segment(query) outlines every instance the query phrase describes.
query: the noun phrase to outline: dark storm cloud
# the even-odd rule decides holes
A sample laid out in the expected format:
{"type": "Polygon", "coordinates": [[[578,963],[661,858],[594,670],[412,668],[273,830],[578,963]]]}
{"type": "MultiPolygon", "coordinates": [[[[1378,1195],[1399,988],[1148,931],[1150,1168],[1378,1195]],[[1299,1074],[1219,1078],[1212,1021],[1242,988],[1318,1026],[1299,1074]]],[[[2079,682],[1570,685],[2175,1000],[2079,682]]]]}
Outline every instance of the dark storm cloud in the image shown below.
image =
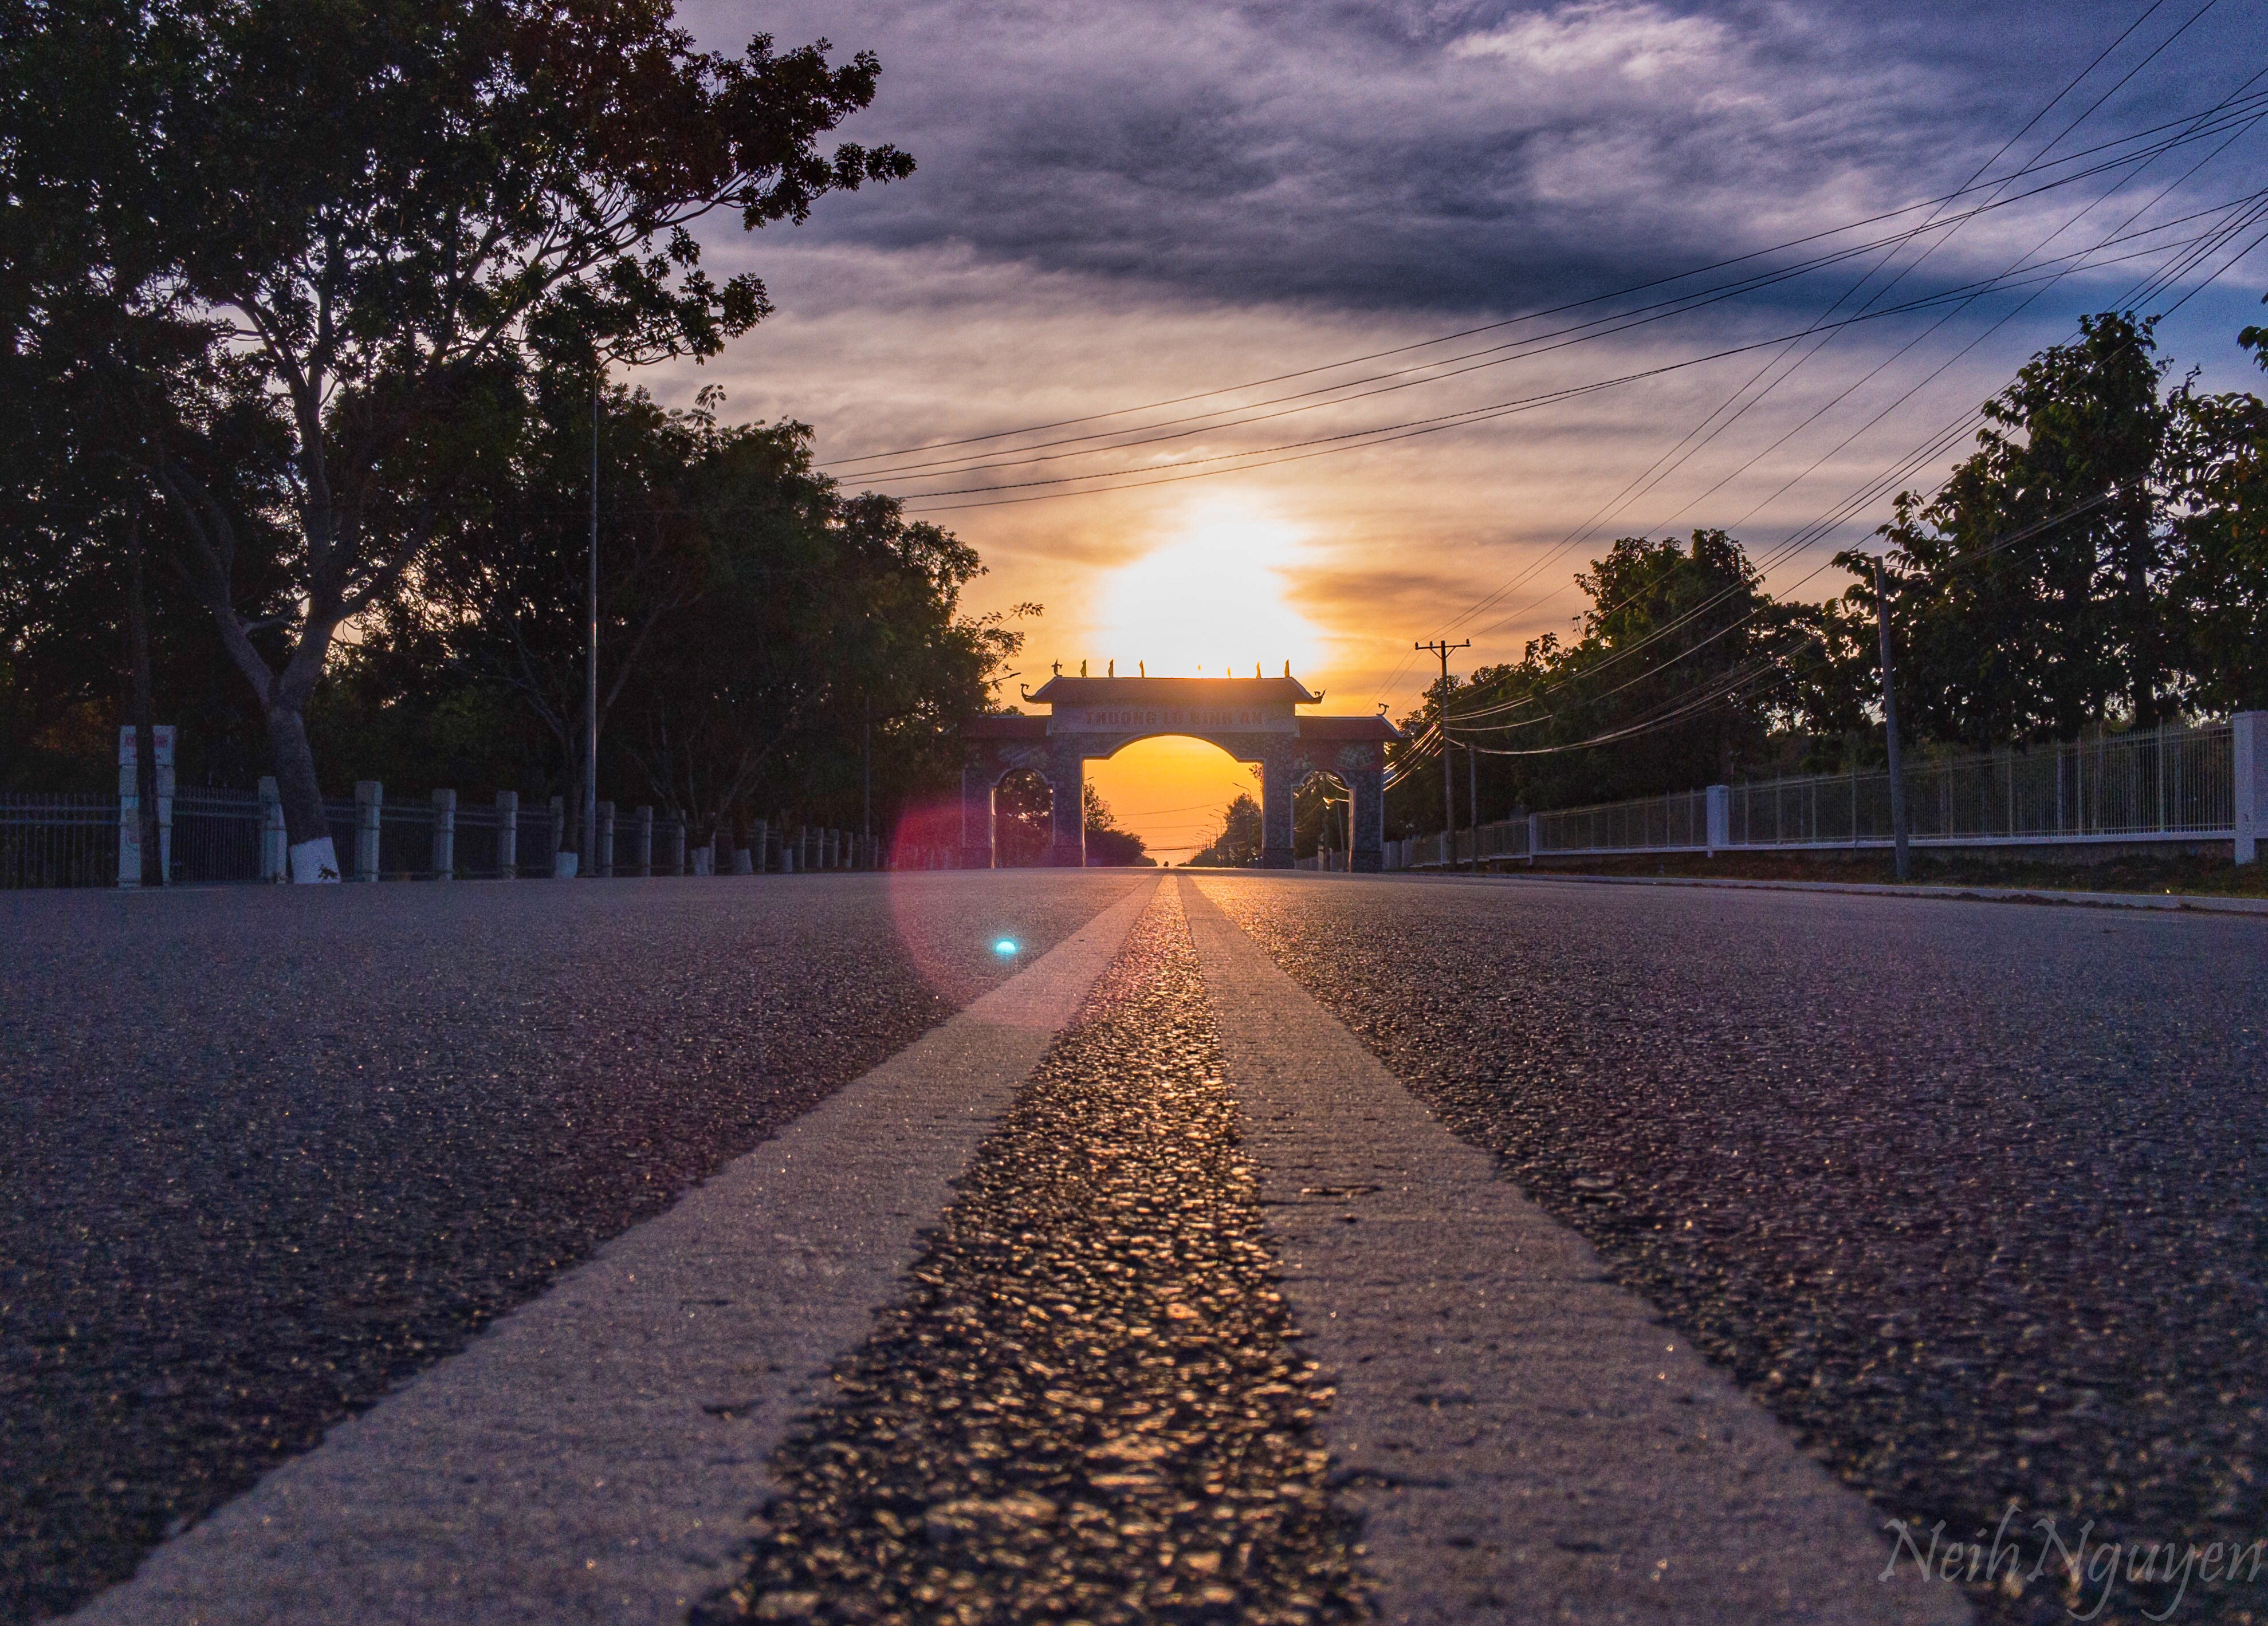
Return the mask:
{"type": "MultiPolygon", "coordinates": [[[[821,34],[884,58],[884,93],[855,133],[900,141],[923,165],[915,180],[822,210],[814,236],[890,249],[962,245],[985,258],[1124,280],[1227,303],[1298,299],[1347,308],[1504,310],[1718,257],[1955,186],[2143,10],[2141,3],[1675,6],[1643,0],[1580,0],[1557,5],[1198,5],[1182,0],[1035,0],[856,7],[811,0],[761,18],[784,41],[821,34]]],[[[2131,127],[2228,89],[2257,62],[2264,32],[2254,7],[2227,0],[2092,120],[2085,134],[2131,127]]],[[[2036,144],[2197,6],[2170,0],[2089,85],[2034,132],[2036,144]]],[[[695,14],[704,37],[721,45],[747,26],[748,13],[719,5],[695,14]]],[[[1935,262],[1948,276],[1961,270],[1965,246],[1935,262]]],[[[1992,227],[1968,233],[1980,254],[1995,246],[1992,227]]]]}

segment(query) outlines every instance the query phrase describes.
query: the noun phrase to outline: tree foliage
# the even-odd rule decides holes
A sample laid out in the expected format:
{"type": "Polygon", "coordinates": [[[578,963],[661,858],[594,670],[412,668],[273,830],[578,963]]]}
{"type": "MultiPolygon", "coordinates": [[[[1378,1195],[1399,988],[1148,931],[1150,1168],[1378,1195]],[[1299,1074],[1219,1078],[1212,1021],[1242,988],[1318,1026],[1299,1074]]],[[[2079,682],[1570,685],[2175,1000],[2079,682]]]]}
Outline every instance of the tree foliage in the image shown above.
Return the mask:
{"type": "MultiPolygon", "coordinates": [[[[935,526],[907,520],[890,499],[845,497],[813,469],[806,426],[720,424],[712,393],[693,411],[666,411],[640,394],[617,387],[600,411],[601,795],[625,804],[647,803],[730,835],[755,817],[795,816],[853,826],[865,811],[867,760],[880,817],[951,773],[954,724],[987,708],[997,669],[1020,647],[1022,635],[1003,615],[964,614],[960,593],[983,569],[972,548],[935,526]]],[[[574,785],[582,766],[587,510],[556,494],[587,480],[591,404],[570,379],[491,400],[486,454],[460,492],[456,519],[436,536],[400,595],[350,654],[314,724],[339,784],[357,776],[463,783],[475,763],[499,784],[574,785]]]]}
{"type": "Polygon", "coordinates": [[[1771,736],[1796,704],[1798,656],[1815,642],[1797,615],[1771,601],[1741,543],[1719,531],[1699,530],[1685,540],[1623,537],[1574,578],[1591,601],[1569,644],[1549,633],[1529,642],[1520,662],[1479,668],[1469,681],[1435,686],[1401,725],[1410,743],[1393,751],[1396,779],[1388,806],[1397,828],[1440,828],[1443,813],[1442,762],[1436,742],[1445,710],[1456,751],[1454,793],[1459,825],[1468,822],[1476,785],[1483,818],[1502,818],[1511,806],[1545,807],[1649,794],[1702,784],[1765,759],[1771,736]],[[1479,747],[1478,774],[1465,756],[1479,747]]]}
{"type": "Polygon", "coordinates": [[[304,716],[341,625],[381,609],[444,526],[493,383],[536,365],[711,355],[768,310],[758,280],[709,278],[690,227],[715,210],[736,211],[746,228],[803,218],[821,193],[907,174],[911,162],[893,149],[819,142],[872,99],[879,66],[869,55],[831,65],[823,43],[783,53],[760,34],[739,58],[696,51],[664,0],[253,0],[46,1],[13,18],[5,92],[11,259],[4,294],[11,335],[72,331],[122,429],[78,460],[120,454],[166,499],[179,531],[182,572],[265,715],[295,846],[323,828],[304,716]],[[278,449],[244,490],[217,443],[248,416],[278,449]],[[40,133],[39,121],[93,135],[81,143],[40,133]]]}
{"type": "Polygon", "coordinates": [[[1190,867],[1257,867],[1263,856],[1263,810],[1258,801],[1248,793],[1239,792],[1224,809],[1222,830],[1210,844],[1186,861],[1190,867]]]}
{"type": "MultiPolygon", "coordinates": [[[[1983,746],[2073,735],[2118,711],[2145,726],[2159,720],[2178,699],[2182,653],[2174,644],[2163,600],[2167,524],[2162,463],[2175,409],[2163,399],[2151,322],[2113,313],[2083,320],[2079,340],[2043,351],[1986,408],[1977,448],[1931,501],[1904,493],[1884,533],[1894,626],[1901,651],[1901,720],[1919,737],[1983,746]]],[[[1861,578],[1848,597],[1851,609],[1872,620],[1871,555],[1854,549],[1837,560],[1861,578]]]]}
{"type": "Polygon", "coordinates": [[[1118,827],[1115,814],[1106,801],[1091,784],[1083,786],[1086,864],[1090,867],[1112,867],[1155,865],[1146,855],[1145,842],[1138,836],[1118,827]]]}

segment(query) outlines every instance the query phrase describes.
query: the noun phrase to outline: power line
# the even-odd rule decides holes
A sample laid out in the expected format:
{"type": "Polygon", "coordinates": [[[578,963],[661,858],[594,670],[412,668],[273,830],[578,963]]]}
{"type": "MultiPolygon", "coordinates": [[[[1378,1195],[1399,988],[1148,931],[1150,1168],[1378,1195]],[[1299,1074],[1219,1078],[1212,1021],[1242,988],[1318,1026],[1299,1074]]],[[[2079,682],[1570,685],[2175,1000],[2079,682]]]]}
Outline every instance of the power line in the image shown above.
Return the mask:
{"type": "MultiPolygon", "coordinates": [[[[2047,115],[2049,112],[2088,77],[2109,56],[2118,46],[2161,7],[2165,0],[2153,0],[2152,4],[2083,69],[2060,89],[2046,102],[2040,108],[2024,126],[2007,141],[2002,143],[2001,147],[1976,171],[1962,190],[1964,193],[1974,188],[1983,176],[1986,173],[1999,162],[1999,158],[2007,153],[2047,115]]],[[[1631,491],[1627,486],[1624,492],[1597,514],[1573,535],[1549,551],[1543,556],[1535,561],[1522,570],[1515,573],[1513,578],[1476,602],[1453,620],[1449,624],[1452,629],[1464,622],[1491,603],[1499,600],[1507,593],[1543,569],[1551,559],[1565,552],[1565,548],[1602,521],[1613,508],[1615,504],[1621,502],[1631,491]]],[[[2245,93],[2261,76],[2257,73],[2224,96],[2214,107],[2206,109],[2203,114],[2193,115],[2189,121],[2190,131],[2184,133],[2195,133],[2200,129],[2204,122],[2213,117],[2217,112],[2237,105],[2244,99],[2245,93]]],[[[2030,161],[2030,165],[2037,165],[2044,155],[2051,151],[2098,108],[2110,92],[2106,92],[2105,98],[2097,98],[2096,102],[2066,126],[2060,132],[2040,150],[2030,161]]],[[[2160,47],[2154,50],[2139,63],[2127,71],[2112,88],[2112,92],[2132,79],[2136,72],[2163,48],[2164,44],[2168,43],[2197,20],[2212,4],[2212,0],[2207,0],[2206,5],[2201,8],[2173,35],[2169,35],[2167,41],[2161,41],[2160,47]]],[[[1759,453],[1745,460],[1724,480],[1720,480],[1716,487],[1712,487],[1712,491],[1719,489],[1757,461],[1764,453],[1759,453]]],[[[1407,669],[1409,662],[1406,657],[1395,667],[1386,681],[1384,687],[1389,689],[1399,681],[1407,669]]],[[[2024,169],[2021,168],[1994,184],[1996,193],[2005,191],[2007,181],[2024,173],[2024,169]]],[[[2161,130],[2172,128],[2183,121],[2174,121],[2166,125],[2154,128],[2149,133],[2154,134],[2161,130]]],[[[2101,151],[2110,146],[2124,144],[2116,141],[2107,143],[2099,143],[2097,148],[2087,150],[2090,151],[2101,151]]],[[[2217,157],[2220,151],[2225,151],[2228,143],[2225,143],[2205,160],[2209,162],[2211,157],[2217,157]]],[[[1966,354],[1969,349],[1973,349],[1976,341],[1972,341],[1971,344],[1963,348],[1960,354],[1966,354]]],[[[1811,466],[1815,469],[1825,460],[1823,456],[1811,466]]],[[[2203,164],[2192,166],[2189,173],[2193,175],[2203,164]]],[[[1855,436],[1846,437],[1841,445],[1847,445],[1855,436]]],[[[1808,423],[1815,420],[1815,414],[1813,420],[1807,420],[1806,424],[1799,426],[1799,430],[1808,426],[1808,423]]],[[[1878,422],[1883,415],[1879,413],[1870,423],[1878,422]]],[[[2137,215],[2129,217],[2129,224],[2142,211],[2137,211],[2137,215]]],[[[1909,398],[1913,392],[1910,390],[1903,399],[1909,398]]],[[[1779,493],[1775,493],[1773,498],[1767,498],[1766,502],[1775,499],[1779,493]]],[[[1493,625],[1499,626],[1504,623],[1501,619],[1493,625]]],[[[1934,207],[1941,210],[1942,202],[1934,207]]],[[[1688,438],[1696,431],[1688,431],[1688,438]]],[[[1932,327],[1941,326],[1942,320],[1932,327]]],[[[1705,425],[1709,420],[1705,418],[1702,421],[1705,425]]],[[[1780,490],[1785,491],[1788,487],[1783,486],[1780,490]]],[[[1948,196],[1957,196],[1962,194],[1954,194],[1948,196]]],[[[1751,509],[1750,515],[1758,510],[1751,509]]],[[[2001,324],[1995,323],[1995,330],[2001,324]]],[[[1940,366],[1939,373],[1945,370],[1940,366]]],[[[1756,508],[1761,508],[1764,504],[1759,504],[1756,508]]],[[[1693,504],[1688,504],[1688,510],[1693,504]]],[[[1657,467],[1660,460],[1657,459],[1657,467]]],[[[1826,455],[1834,455],[1831,452],[1826,455]]]]}
{"type": "MultiPolygon", "coordinates": [[[[900,499],[908,514],[949,512],[1131,489],[1233,474],[1372,447],[1410,438],[1475,424],[1782,344],[1792,335],[1782,335],[1614,377],[1450,413],[1202,459],[1174,466],[1178,472],[1148,477],[1131,477],[1125,470],[920,494],[900,499]],[[1078,492],[1049,491],[1035,496],[990,497],[989,493],[1090,482],[1116,482],[1078,492]],[[972,496],[976,501],[939,504],[934,498],[972,496]],[[1228,463],[1242,465],[1235,468],[1199,467],[1228,463]]],[[[1840,327],[1911,313],[1969,294],[1965,285],[1845,320],[1840,327]]],[[[2031,275],[2010,281],[1992,277],[1975,285],[1997,292],[2023,287],[2033,282],[2058,280],[2069,271],[2050,274],[2041,267],[2031,275]]],[[[2084,269],[2099,269],[2163,250],[2152,247],[2100,261],[2084,269]]],[[[2096,249],[2063,257],[2085,259],[2096,249]]]]}
{"type": "MultiPolygon", "coordinates": [[[[1230,430],[1303,412],[1321,410],[1373,395],[1425,386],[1610,336],[1724,302],[1881,249],[1894,253],[1918,236],[1940,231],[1948,237],[1978,216],[2119,167],[2153,159],[2169,151],[2218,133],[2205,123],[2225,112],[2219,107],[2193,116],[2182,134],[2170,141],[2011,197],[1993,199],[1958,216],[1930,220],[1887,237],[1846,246],[1814,259],[1497,345],[1232,408],[1221,408],[1139,426],[1044,441],[1027,445],[859,471],[853,478],[889,482],[979,473],[1096,456],[1230,430]],[[1103,445],[1082,445],[1111,436],[1127,437],[1103,445]]],[[[2254,104],[2239,115],[2248,129],[2264,109],[2254,104]]],[[[1901,279],[1928,257],[1926,253],[1899,274],[1901,279]]]]}
{"type": "MultiPolygon", "coordinates": [[[[1956,190],[1680,271],[1427,339],[1226,386],[1126,407],[948,440],[938,441],[832,460],[825,467],[838,468],[990,442],[1169,408],[1385,359],[1675,283],[1926,210],[1938,210],[1978,188],[1976,177],[1956,190]]],[[[2186,114],[2042,165],[2037,158],[1993,184],[1999,187],[2036,168],[2072,163],[2191,122],[2195,115],[2186,114]]],[[[1986,163],[1988,168],[2093,70],[2105,56],[2161,7],[2165,0],[2156,0],[2095,60],[2053,98],[1986,163]]]]}
{"type": "MultiPolygon", "coordinates": [[[[2169,285],[2168,279],[2183,274],[2187,267],[2198,263],[2202,255],[2212,252],[2213,246],[2229,240],[2268,212],[2268,203],[2259,200],[2268,197],[2267,192],[2250,201],[2250,208],[2242,209],[2229,220],[2208,233],[2200,234],[2198,247],[2183,255],[2176,267],[2161,268],[2161,271],[2145,279],[2130,292],[2129,300],[2121,304],[2130,304],[2147,296],[2156,288],[2169,285]]],[[[1837,510],[1825,521],[1817,521],[1800,528],[1759,567],[1761,572],[1766,573],[1789,560],[1804,548],[1823,538],[1850,513],[1878,498],[1890,485],[1897,483],[1905,476],[1902,474],[1894,474],[1887,477],[1879,475],[1860,490],[1837,505],[1837,510]]],[[[2020,305],[2004,316],[1984,334],[1972,340],[1927,379],[1911,388],[1896,401],[1881,411],[1812,464],[1810,467],[1785,482],[1778,490],[1764,499],[1734,524],[1739,524],[1791,488],[1799,481],[1818,467],[1826,459],[1850,444],[1854,439],[1933,379],[1940,374],[1955,361],[2023,308],[2020,305]]],[[[1901,462],[1910,469],[1948,445],[1970,425],[1982,421],[1982,412],[1972,410],[1954,424],[1940,431],[1901,462]]],[[[1663,636],[1697,614],[1719,601],[1733,590],[1728,588],[1726,593],[1722,593],[1668,628],[1660,629],[1627,652],[1632,652],[1663,636]]],[[[2215,279],[2251,250],[2249,245],[2220,269],[2208,282],[2215,279]]],[[[1799,586],[1818,576],[1826,568],[1823,564],[1808,574],[1793,585],[1799,586]]],[[[1507,615],[1484,630],[1484,635],[1510,620],[1507,615]]],[[[1514,709],[1524,703],[1508,703],[1503,710],[1514,709]]],[[[1498,708],[1492,708],[1490,711],[1470,714],[1475,717],[1489,715],[1498,708]]],[[[2180,303],[2184,303],[2199,290],[2194,289],[2180,303]]],[[[2137,217],[2130,215],[2128,223],[2137,217]]],[[[1719,484],[1719,489],[1724,482],[1720,481],[1719,484]]],[[[2029,305],[2032,301],[2029,299],[2024,304],[2029,305]]]]}
{"type": "MultiPolygon", "coordinates": [[[[2110,493],[2106,493],[2058,514],[2044,519],[1999,541],[1990,548],[1961,555],[1960,563],[1967,563],[1990,555],[2010,545],[2072,517],[2077,513],[2089,510],[2110,499],[2110,493]]],[[[1694,615],[1720,601],[1735,589],[1728,589],[1716,595],[1686,615],[1650,635],[1637,644],[1617,651],[1607,660],[1582,673],[1572,674],[1540,694],[1548,694],[1587,676],[1593,675],[1599,670],[1646,646],[1675,628],[1691,620],[1694,615]]],[[[1477,717],[1498,714],[1506,710],[1516,710],[1532,702],[1524,700],[1484,709],[1480,711],[1466,714],[1463,719],[1441,714],[1425,734],[1403,754],[1403,760],[1406,762],[1425,751],[1425,747],[1443,733],[1442,725],[1445,720],[1451,726],[1452,733],[1444,739],[1453,737],[1454,725],[1461,720],[1469,721],[1477,717]]],[[[2170,314],[2172,310],[2176,310],[2249,254],[2264,241],[2268,241],[2268,231],[2263,231],[2242,246],[2203,282],[2183,295],[2167,313],[2170,314]]],[[[2215,235],[2218,244],[2231,241],[2251,225],[2268,217],[2268,201],[2257,205],[2215,235]]],[[[2186,256],[2183,266],[2170,269],[2163,269],[2138,286],[2137,294],[2150,289],[2154,285],[2169,286],[2170,283],[2165,279],[2185,274],[2186,267],[2199,262],[2202,254],[2212,252],[2209,247],[2196,254],[2186,256]]],[[[1732,629],[1777,606],[1773,604],[1766,604],[1759,608],[1704,643],[1713,642],[1714,637],[1732,629]]],[[[1651,675],[1662,670],[1695,652],[1702,645],[1697,645],[1640,676],[1651,675]]],[[[1795,585],[1800,586],[1822,572],[1827,566],[1822,564],[1808,573],[1795,585]]],[[[1496,725],[1495,732],[1508,728],[1531,725],[1528,721],[1518,724],[1496,725]]],[[[1542,752],[1500,752],[1496,754],[1545,754],[1542,752]]],[[[1609,693],[1616,692],[1640,680],[1633,679],[1609,693]]],[[[1782,549],[1781,557],[1791,556],[1793,548],[1782,549]]],[[[1550,750],[1580,748],[1580,747],[1551,747],[1550,750]]],[[[1941,432],[1935,439],[1941,441],[1947,437],[1941,432]]],[[[1973,413],[1967,416],[1972,419],[1982,416],[1973,413]]],[[[1830,526],[1834,521],[1817,522],[1830,526]]],[[[1489,754],[1486,747],[1474,747],[1483,749],[1484,754],[1489,754]]],[[[1532,720],[1536,721],[1548,720],[1548,717],[1532,720]]]]}

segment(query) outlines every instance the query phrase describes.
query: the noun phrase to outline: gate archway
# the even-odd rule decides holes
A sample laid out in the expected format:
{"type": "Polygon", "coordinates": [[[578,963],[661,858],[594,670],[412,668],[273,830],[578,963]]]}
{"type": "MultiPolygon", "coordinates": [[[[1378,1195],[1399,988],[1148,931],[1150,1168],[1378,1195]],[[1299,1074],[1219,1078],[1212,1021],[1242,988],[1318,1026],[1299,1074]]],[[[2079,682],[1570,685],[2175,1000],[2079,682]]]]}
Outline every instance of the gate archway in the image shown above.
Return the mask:
{"type": "Polygon", "coordinates": [[[1314,773],[1329,772],[1349,790],[1351,869],[1375,872],[1381,865],[1385,747],[1401,735],[1383,716],[1300,716],[1298,708],[1320,704],[1323,697],[1290,676],[1255,679],[1071,677],[1058,673],[1023,699],[1048,708],[1047,714],[972,717],[963,725],[962,865],[987,868],[996,864],[991,817],[993,787],[1011,771],[1027,768],[1045,778],[1054,796],[1047,862],[1077,867],[1085,865],[1083,792],[1086,761],[1108,757],[1132,742],[1161,735],[1186,735],[1215,744],[1238,760],[1261,765],[1263,868],[1292,867],[1292,791],[1314,773]]]}

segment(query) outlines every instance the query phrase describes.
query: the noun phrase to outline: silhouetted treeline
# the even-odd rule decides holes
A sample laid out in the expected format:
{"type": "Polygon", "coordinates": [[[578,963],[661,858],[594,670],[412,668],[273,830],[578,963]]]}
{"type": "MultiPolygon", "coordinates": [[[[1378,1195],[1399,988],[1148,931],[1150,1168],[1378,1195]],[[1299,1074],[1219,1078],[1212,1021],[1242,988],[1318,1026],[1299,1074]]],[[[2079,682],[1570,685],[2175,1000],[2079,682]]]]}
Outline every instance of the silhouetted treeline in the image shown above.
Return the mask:
{"type": "MultiPolygon", "coordinates": [[[[0,772],[17,784],[105,776],[114,722],[143,712],[182,725],[190,779],[277,776],[295,873],[335,866],[320,801],[358,776],[565,790],[574,776],[571,683],[593,381],[664,357],[711,357],[771,309],[756,276],[709,276],[694,224],[793,225],[827,194],[909,175],[907,154],[840,139],[841,126],[873,101],[880,64],[754,37],[739,55],[700,51],[660,4],[443,0],[401,4],[49,0],[0,17],[0,772]],[[149,627],[151,683],[122,701],[120,629],[137,625],[136,578],[149,627]]],[[[886,790],[920,782],[934,764],[937,717],[974,703],[1012,632],[960,618],[956,593],[978,566],[950,535],[818,481],[795,426],[723,428],[704,412],[672,416],[615,388],[601,430],[602,795],[677,807],[701,821],[781,806],[848,824],[870,717],[886,790]]]]}

